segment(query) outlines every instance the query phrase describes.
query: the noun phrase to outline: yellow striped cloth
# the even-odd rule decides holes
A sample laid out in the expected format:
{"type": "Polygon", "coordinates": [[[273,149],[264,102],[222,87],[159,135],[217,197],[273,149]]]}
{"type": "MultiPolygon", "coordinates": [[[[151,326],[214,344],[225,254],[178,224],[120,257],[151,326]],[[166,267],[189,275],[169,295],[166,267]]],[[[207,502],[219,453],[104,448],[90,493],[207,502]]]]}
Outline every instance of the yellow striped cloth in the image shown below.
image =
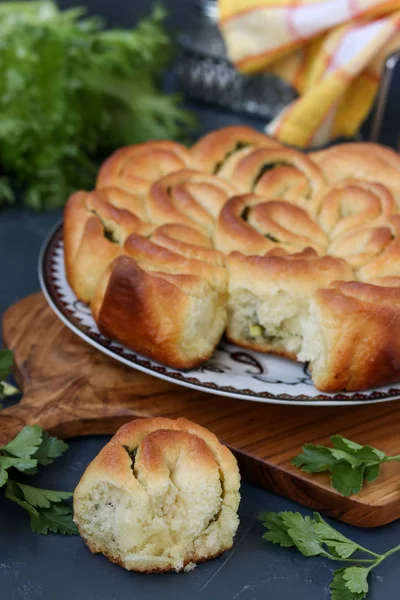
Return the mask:
{"type": "Polygon", "coordinates": [[[383,66],[388,55],[400,48],[400,0],[219,0],[219,25],[231,60],[242,73],[271,72],[283,78],[297,89],[300,96],[267,126],[267,132],[282,141],[298,147],[315,147],[341,136],[354,136],[371,109],[378,87],[383,66]]]}

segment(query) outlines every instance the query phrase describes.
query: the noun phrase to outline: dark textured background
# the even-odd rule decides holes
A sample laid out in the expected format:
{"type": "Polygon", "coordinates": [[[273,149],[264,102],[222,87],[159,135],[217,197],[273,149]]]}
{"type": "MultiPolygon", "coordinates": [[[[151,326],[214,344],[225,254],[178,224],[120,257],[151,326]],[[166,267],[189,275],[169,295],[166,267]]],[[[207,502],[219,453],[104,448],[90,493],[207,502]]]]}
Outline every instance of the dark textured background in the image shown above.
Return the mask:
{"type": "MultiPolygon", "coordinates": [[[[92,556],[79,537],[40,536],[30,532],[27,514],[14,504],[0,498],[0,600],[106,600],[145,599],[186,600],[193,597],[214,600],[321,600],[329,598],[328,584],[335,565],[321,558],[304,558],[294,550],[283,550],[262,540],[263,529],[257,519],[259,512],[267,510],[292,510],[307,513],[303,508],[284,499],[244,483],[240,511],[241,522],[233,549],[217,559],[204,564],[187,574],[145,575],[129,573],[100,556],[92,556]]],[[[0,211],[0,312],[19,299],[39,289],[36,266],[39,248],[48,230],[60,217],[60,212],[38,214],[17,208],[7,208],[0,211]]],[[[88,463],[106,442],[106,436],[71,440],[68,453],[32,480],[35,484],[54,489],[73,490],[88,463]]],[[[87,4],[92,12],[103,14],[114,24],[130,26],[148,12],[150,3],[145,0],[130,2],[123,0],[87,0],[87,4]]],[[[399,597],[400,573],[398,556],[394,556],[383,564],[372,578],[370,600],[394,600],[399,597]]],[[[399,522],[374,530],[358,529],[335,523],[342,532],[358,540],[361,544],[379,552],[396,545],[400,537],[399,522]]],[[[188,0],[164,0],[170,11],[169,25],[178,30],[187,24],[194,3],[188,0]]],[[[238,117],[196,106],[200,116],[202,131],[239,121],[238,117]]],[[[64,7],[74,4],[64,0],[59,3],[64,7]]]]}

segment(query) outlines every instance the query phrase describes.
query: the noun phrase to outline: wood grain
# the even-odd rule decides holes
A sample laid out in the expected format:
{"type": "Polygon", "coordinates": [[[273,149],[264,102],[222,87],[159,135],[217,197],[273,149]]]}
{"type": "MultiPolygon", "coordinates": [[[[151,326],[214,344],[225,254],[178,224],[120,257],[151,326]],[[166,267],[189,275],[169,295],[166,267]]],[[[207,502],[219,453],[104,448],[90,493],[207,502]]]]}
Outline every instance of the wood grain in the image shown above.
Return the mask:
{"type": "Polygon", "coordinates": [[[397,463],[385,464],[378,482],[367,485],[357,497],[344,498],[331,489],[328,477],[324,474],[309,476],[294,468],[290,462],[306,442],[327,444],[330,435],[338,433],[361,443],[374,445],[390,454],[400,454],[400,402],[348,407],[314,407],[271,405],[232,399],[196,391],[164,381],[126,367],[87,345],[66,328],[52,312],[41,294],[33,294],[8,309],[3,320],[3,335],[6,346],[14,351],[16,377],[24,393],[20,404],[2,410],[0,414],[0,445],[12,438],[24,424],[38,424],[53,434],[65,438],[84,435],[113,434],[120,425],[136,417],[165,416],[174,418],[184,416],[208,428],[233,450],[238,460],[243,479],[285,496],[302,504],[346,522],[363,527],[375,527],[392,521],[400,517],[400,469],[397,463]]]}

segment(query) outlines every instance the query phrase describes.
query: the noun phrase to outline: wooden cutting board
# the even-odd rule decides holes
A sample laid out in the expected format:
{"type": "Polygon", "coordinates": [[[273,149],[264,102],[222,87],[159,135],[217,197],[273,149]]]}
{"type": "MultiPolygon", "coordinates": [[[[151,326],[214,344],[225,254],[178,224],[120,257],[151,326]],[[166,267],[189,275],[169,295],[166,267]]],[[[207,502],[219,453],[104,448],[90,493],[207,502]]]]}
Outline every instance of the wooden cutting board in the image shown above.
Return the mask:
{"type": "Polygon", "coordinates": [[[330,488],[329,478],[323,474],[308,476],[292,466],[291,460],[306,442],[328,444],[330,435],[339,433],[362,444],[371,444],[390,454],[400,454],[400,401],[379,404],[349,407],[309,407],[264,404],[227,398],[189,389],[161,380],[124,366],[91,347],[66,328],[54,314],[41,294],[33,294],[9,308],[3,319],[3,334],[5,345],[14,351],[16,377],[24,394],[20,403],[0,411],[0,444],[6,443],[26,424],[38,424],[54,435],[65,438],[93,434],[112,434],[124,423],[136,417],[163,416],[174,418],[184,416],[210,429],[234,452],[238,460],[242,478],[338,519],[358,526],[375,527],[392,521],[400,517],[400,465],[396,463],[385,464],[378,481],[367,485],[357,497],[345,498],[330,488]]]}

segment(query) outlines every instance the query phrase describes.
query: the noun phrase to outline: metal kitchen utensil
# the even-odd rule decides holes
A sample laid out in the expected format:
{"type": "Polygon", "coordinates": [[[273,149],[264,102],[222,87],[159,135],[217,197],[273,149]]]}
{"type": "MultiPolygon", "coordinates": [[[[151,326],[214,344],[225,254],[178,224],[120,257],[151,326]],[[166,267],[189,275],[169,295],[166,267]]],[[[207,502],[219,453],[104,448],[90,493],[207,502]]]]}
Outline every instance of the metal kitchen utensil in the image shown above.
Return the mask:
{"type": "Polygon", "coordinates": [[[216,0],[196,0],[196,11],[187,30],[179,37],[179,47],[176,65],[176,72],[179,78],[181,87],[188,97],[195,100],[204,102],[240,113],[261,118],[265,123],[273,118],[296,97],[296,92],[285,82],[275,75],[269,74],[246,75],[240,74],[229,60],[226,52],[225,45],[217,24],[218,8],[216,0]]]}

